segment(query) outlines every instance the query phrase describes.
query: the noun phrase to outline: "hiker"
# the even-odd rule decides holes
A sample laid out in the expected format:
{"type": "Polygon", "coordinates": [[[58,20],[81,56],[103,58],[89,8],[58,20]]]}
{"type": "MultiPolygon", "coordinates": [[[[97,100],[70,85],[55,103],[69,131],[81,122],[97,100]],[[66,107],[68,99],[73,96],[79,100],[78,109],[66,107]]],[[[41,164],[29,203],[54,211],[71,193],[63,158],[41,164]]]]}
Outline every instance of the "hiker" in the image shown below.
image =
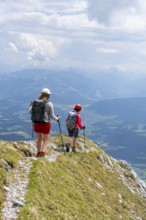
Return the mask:
{"type": "Polygon", "coordinates": [[[59,116],[55,116],[52,102],[49,101],[49,98],[51,94],[50,90],[47,88],[43,88],[45,89],[42,89],[41,93],[38,99],[31,103],[30,108],[31,118],[34,123],[34,131],[36,132],[37,138],[36,144],[37,150],[37,157],[44,156],[48,145],[49,137],[51,127],[50,118],[57,121],[61,118],[59,116]],[[40,104],[44,105],[44,109],[43,116],[39,109],[40,104]],[[36,108],[34,107],[35,105],[36,107],[36,108]],[[41,113],[41,118],[40,116],[41,113]]]}
{"type": "Polygon", "coordinates": [[[82,125],[82,119],[80,115],[80,111],[82,110],[82,106],[80,104],[76,104],[74,108],[71,112],[68,113],[68,116],[66,120],[66,125],[68,133],[68,143],[66,145],[66,151],[69,152],[71,141],[73,141],[73,143],[72,152],[76,152],[76,144],[79,133],[79,128],[81,129],[85,129],[85,126],[82,125]]]}

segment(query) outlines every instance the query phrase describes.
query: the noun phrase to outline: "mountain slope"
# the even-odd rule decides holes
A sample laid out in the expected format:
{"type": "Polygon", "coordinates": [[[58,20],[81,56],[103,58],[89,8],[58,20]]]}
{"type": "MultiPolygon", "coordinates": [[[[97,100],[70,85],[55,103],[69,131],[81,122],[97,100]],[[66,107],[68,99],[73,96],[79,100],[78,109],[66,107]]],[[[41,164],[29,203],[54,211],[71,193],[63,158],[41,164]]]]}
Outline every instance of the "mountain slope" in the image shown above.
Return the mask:
{"type": "MultiPolygon", "coordinates": [[[[98,147],[86,138],[86,150],[84,147],[84,141],[83,137],[80,137],[78,146],[79,152],[75,154],[70,153],[66,154],[56,151],[57,147],[60,143],[60,136],[51,137],[47,154],[45,158],[40,158],[36,159],[32,157],[25,158],[25,155],[34,155],[34,147],[32,142],[28,143],[19,142],[14,144],[15,143],[2,142],[0,144],[1,149],[5,143],[5,151],[2,152],[1,158],[4,158],[6,163],[13,164],[12,169],[17,169],[20,173],[20,167],[18,170],[18,161],[30,160],[32,164],[30,171],[29,178],[28,190],[25,196],[25,204],[21,207],[18,215],[18,219],[29,219],[38,220],[36,219],[54,220],[58,219],[71,220],[77,219],[82,220],[95,220],[115,220],[119,219],[128,220],[140,219],[145,220],[146,200],[146,187],[143,181],[140,180],[127,164],[126,162],[118,161],[110,157],[98,147]],[[9,150],[15,152],[15,156],[10,158],[9,150]]],[[[4,172],[8,176],[7,170],[1,167],[0,172],[4,172]]],[[[3,184],[7,184],[5,176],[3,179],[3,184]]],[[[66,140],[65,135],[63,140],[66,140]]],[[[3,192],[3,187],[1,189],[3,192]]]]}
{"type": "Polygon", "coordinates": [[[86,121],[89,127],[89,137],[101,146],[105,150],[110,153],[113,157],[120,159],[124,159],[131,163],[145,163],[146,153],[145,143],[146,131],[146,97],[139,98],[128,98],[108,100],[104,100],[96,102],[88,108],[87,112],[86,121]]]}
{"type": "Polygon", "coordinates": [[[0,74],[0,79],[1,95],[0,99],[4,98],[10,100],[12,97],[16,103],[22,103],[28,102],[38,96],[43,87],[49,87],[52,93],[53,100],[59,104],[74,104],[75,98],[77,102],[88,103],[92,103],[96,100],[96,96],[91,94],[95,94],[97,89],[96,85],[93,80],[89,81],[88,78],[78,71],[67,70],[61,71],[37,69],[32,69],[28,70],[23,70],[15,72],[3,74],[0,74]],[[90,90],[85,89],[92,84],[90,90]]]}

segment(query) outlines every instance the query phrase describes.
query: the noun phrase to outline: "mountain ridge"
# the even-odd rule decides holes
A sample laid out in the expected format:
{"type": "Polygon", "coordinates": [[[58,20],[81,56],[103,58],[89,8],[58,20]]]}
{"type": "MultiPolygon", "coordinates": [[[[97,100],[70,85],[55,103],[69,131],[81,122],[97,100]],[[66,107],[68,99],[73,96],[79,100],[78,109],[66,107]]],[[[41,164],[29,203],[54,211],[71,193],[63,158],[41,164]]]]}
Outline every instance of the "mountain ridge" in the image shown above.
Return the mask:
{"type": "MultiPolygon", "coordinates": [[[[146,186],[144,182],[138,178],[136,174],[125,161],[118,161],[108,155],[89,139],[80,136],[78,142],[78,151],[75,155],[74,153],[64,154],[59,146],[61,141],[59,135],[50,137],[49,146],[45,158],[40,158],[36,159],[34,156],[36,152],[35,147],[35,142],[12,142],[0,141],[0,151],[1,149],[0,165],[1,181],[0,196],[1,212],[5,195],[4,190],[8,192],[10,191],[10,183],[7,178],[7,176],[12,177],[11,181],[15,182],[17,179],[13,173],[22,173],[22,181],[24,185],[24,174],[26,177],[24,170],[27,166],[25,162],[29,160],[31,162],[27,189],[24,200],[20,195],[12,200],[12,208],[17,210],[18,219],[35,220],[41,219],[50,220],[62,219],[67,220],[73,220],[77,219],[82,220],[92,219],[99,220],[134,220],[138,219],[145,220],[146,202],[146,186]]],[[[64,143],[67,139],[67,136],[63,135],[64,143]]],[[[0,216],[4,215],[4,209],[0,216]]],[[[8,220],[8,213],[11,215],[8,211],[7,218],[8,220]]]]}

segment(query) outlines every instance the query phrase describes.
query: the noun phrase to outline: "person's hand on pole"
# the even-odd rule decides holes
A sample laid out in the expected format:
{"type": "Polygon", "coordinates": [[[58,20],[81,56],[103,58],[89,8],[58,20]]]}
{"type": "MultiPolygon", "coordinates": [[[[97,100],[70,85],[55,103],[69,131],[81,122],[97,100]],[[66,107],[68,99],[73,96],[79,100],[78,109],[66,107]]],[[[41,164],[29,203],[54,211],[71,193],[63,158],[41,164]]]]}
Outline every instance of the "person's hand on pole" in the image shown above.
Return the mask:
{"type": "Polygon", "coordinates": [[[56,118],[57,122],[59,122],[60,118],[59,114],[58,116],[57,114],[57,120],[56,118]]]}
{"type": "Polygon", "coordinates": [[[85,127],[86,126],[81,126],[83,127],[79,129],[82,130],[83,129],[84,131],[85,127]]]}

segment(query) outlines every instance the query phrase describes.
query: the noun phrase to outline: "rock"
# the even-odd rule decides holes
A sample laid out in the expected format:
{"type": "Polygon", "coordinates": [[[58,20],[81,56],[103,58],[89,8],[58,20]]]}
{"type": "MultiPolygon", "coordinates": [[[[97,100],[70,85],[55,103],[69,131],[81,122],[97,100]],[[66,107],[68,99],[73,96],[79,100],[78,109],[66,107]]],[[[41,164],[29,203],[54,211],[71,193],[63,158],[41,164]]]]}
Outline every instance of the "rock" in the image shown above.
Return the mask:
{"type": "Polygon", "coordinates": [[[19,149],[19,146],[17,142],[13,142],[13,146],[17,149],[19,149]]]}
{"type": "Polygon", "coordinates": [[[100,154],[99,156],[99,160],[103,163],[107,162],[106,161],[105,158],[103,154],[100,154]]]}
{"type": "Polygon", "coordinates": [[[127,162],[128,161],[123,160],[119,160],[119,161],[122,165],[122,167],[127,169],[131,171],[132,168],[131,167],[127,162]]]}
{"type": "Polygon", "coordinates": [[[122,204],[123,202],[120,198],[119,200],[119,204],[122,204]]]}
{"type": "Polygon", "coordinates": [[[97,188],[98,188],[102,189],[103,187],[100,183],[96,182],[96,184],[97,188]]]}
{"type": "Polygon", "coordinates": [[[60,154],[60,153],[55,151],[53,154],[48,156],[47,154],[45,157],[49,162],[54,162],[58,159],[57,158],[60,154]]]}
{"type": "Polygon", "coordinates": [[[7,192],[11,191],[10,190],[10,188],[5,186],[4,185],[4,190],[7,192]]]}
{"type": "Polygon", "coordinates": [[[89,180],[87,181],[92,182],[92,179],[90,178],[87,179],[89,180]]]}
{"type": "Polygon", "coordinates": [[[102,192],[101,195],[105,196],[106,194],[102,192]]]}
{"type": "Polygon", "coordinates": [[[136,216],[134,212],[135,211],[130,211],[130,213],[134,216],[136,216]]]}
{"type": "Polygon", "coordinates": [[[121,194],[118,194],[118,198],[121,199],[122,199],[122,198],[121,194]]]}
{"type": "Polygon", "coordinates": [[[5,197],[6,197],[2,211],[3,216],[2,217],[3,220],[7,220],[9,219],[13,220],[17,219],[18,211],[19,213],[19,208],[25,205],[25,201],[24,197],[27,190],[27,188],[29,181],[29,172],[32,165],[32,164],[31,160],[28,159],[24,161],[18,161],[19,165],[19,169],[11,169],[12,175],[9,175],[8,178],[8,182],[9,186],[7,187],[5,187],[5,197]],[[15,182],[14,179],[11,177],[15,177],[15,182]]]}
{"type": "Polygon", "coordinates": [[[6,171],[8,171],[12,168],[11,167],[4,159],[0,159],[0,161],[3,165],[6,171]]]}
{"type": "Polygon", "coordinates": [[[23,207],[25,205],[24,202],[17,200],[13,202],[13,207],[23,207]]]}
{"type": "Polygon", "coordinates": [[[119,174],[119,177],[127,188],[129,188],[129,189],[133,194],[137,194],[139,196],[143,196],[141,197],[146,198],[146,183],[142,180],[141,180],[133,169],[127,162],[123,160],[119,160],[118,163],[114,163],[116,172],[120,173],[119,174]]]}
{"type": "Polygon", "coordinates": [[[49,147],[53,147],[51,148],[56,149],[56,145],[53,143],[49,143],[49,147]]]}
{"type": "Polygon", "coordinates": [[[114,168],[114,164],[113,163],[110,159],[111,158],[102,154],[99,155],[99,160],[104,164],[108,166],[108,168],[114,168]]]}

